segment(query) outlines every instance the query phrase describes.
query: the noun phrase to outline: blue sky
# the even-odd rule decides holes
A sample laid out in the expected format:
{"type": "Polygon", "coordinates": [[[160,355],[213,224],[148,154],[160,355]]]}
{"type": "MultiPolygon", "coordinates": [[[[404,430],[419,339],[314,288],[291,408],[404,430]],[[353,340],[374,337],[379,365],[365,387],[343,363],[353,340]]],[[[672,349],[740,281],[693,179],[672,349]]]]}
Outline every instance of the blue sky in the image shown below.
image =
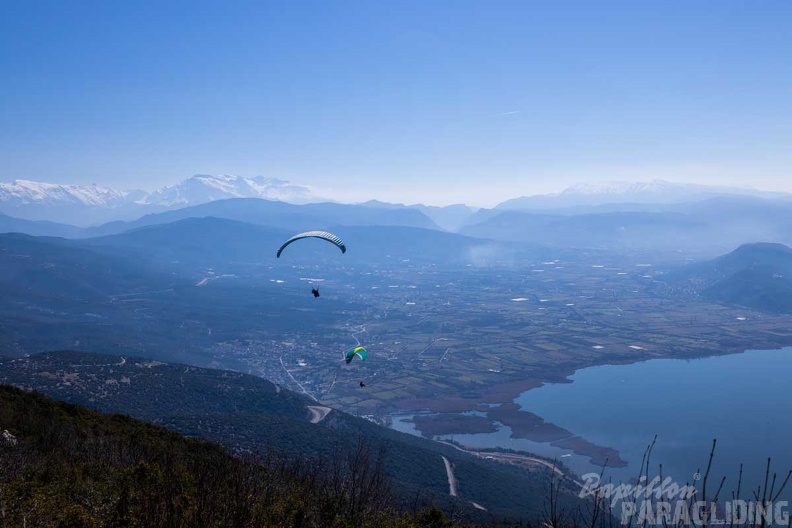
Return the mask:
{"type": "Polygon", "coordinates": [[[553,191],[578,182],[661,179],[690,182],[744,185],[792,192],[792,3],[781,1],[546,2],[422,1],[224,2],[0,1],[0,181],[26,179],[64,183],[92,183],[150,190],[199,173],[271,176],[323,188],[338,198],[489,205],[516,195],[553,191]]]}

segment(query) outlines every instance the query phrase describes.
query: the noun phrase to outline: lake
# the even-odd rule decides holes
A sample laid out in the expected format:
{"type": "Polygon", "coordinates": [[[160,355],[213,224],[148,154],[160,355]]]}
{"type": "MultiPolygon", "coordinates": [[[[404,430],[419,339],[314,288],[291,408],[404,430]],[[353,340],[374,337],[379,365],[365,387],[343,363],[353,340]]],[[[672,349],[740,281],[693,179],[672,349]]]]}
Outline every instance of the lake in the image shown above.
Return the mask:
{"type": "MultiPolygon", "coordinates": [[[[596,444],[617,449],[629,466],[622,469],[610,469],[605,473],[622,482],[637,476],[645,449],[657,434],[657,442],[652,457],[652,474],[657,475],[658,463],[663,463],[663,473],[682,483],[692,480],[698,469],[705,470],[713,438],[718,441],[710,482],[727,475],[726,492],[735,488],[741,461],[746,466],[743,487],[755,488],[763,482],[767,458],[772,456],[774,469],[782,480],[792,467],[792,422],[792,348],[767,351],[749,351],[739,354],[690,360],[659,359],[627,365],[609,365],[582,369],[569,378],[573,383],[552,384],[527,391],[514,400],[521,408],[596,444]]],[[[445,436],[466,445],[478,447],[497,446],[534,452],[558,458],[580,474],[600,470],[590,465],[587,458],[549,445],[511,438],[509,427],[501,426],[496,433],[445,436]]],[[[398,416],[392,426],[402,431],[415,432],[411,424],[398,416]]]]}

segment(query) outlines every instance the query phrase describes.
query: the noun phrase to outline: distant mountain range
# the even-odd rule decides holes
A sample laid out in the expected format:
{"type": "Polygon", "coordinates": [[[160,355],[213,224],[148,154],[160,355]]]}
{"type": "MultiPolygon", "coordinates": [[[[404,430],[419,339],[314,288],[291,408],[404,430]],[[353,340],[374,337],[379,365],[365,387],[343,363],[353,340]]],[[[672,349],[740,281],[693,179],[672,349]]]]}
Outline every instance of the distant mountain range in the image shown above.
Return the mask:
{"type": "Polygon", "coordinates": [[[764,198],[774,198],[791,197],[788,194],[725,186],[713,186],[670,182],[663,180],[654,180],[647,182],[622,182],[624,181],[579,184],[572,186],[559,193],[525,196],[505,201],[494,208],[500,210],[542,210],[605,206],[615,204],[632,204],[633,206],[641,204],[670,204],[700,201],[712,198],[728,196],[746,196],[764,198]]]}
{"type": "Polygon", "coordinates": [[[420,204],[409,205],[388,203],[376,200],[372,200],[359,204],[367,207],[393,210],[402,208],[415,209],[420,211],[431,219],[442,229],[453,232],[457,231],[468,222],[479,209],[463,204],[455,204],[443,207],[431,206],[420,204]]]}
{"type": "Polygon", "coordinates": [[[792,199],[789,195],[723,187],[676,184],[662,181],[575,186],[555,195],[526,197],[506,202],[493,209],[477,209],[461,204],[444,207],[396,204],[371,200],[357,205],[327,202],[295,204],[288,201],[303,201],[315,196],[309,188],[267,178],[248,179],[229,176],[196,176],[180,184],[149,194],[134,191],[122,193],[99,187],[54,186],[20,182],[6,187],[1,202],[0,231],[72,238],[100,237],[191,218],[217,217],[258,225],[286,232],[343,227],[386,226],[444,230],[475,238],[520,245],[533,244],[553,247],[658,252],[680,251],[702,259],[725,253],[742,244],[756,242],[792,243],[792,199]],[[87,227],[77,227],[86,216],[93,218],[108,217],[116,220],[87,227]],[[36,217],[65,217],[66,221],[32,220],[36,217]]]}
{"type": "Polygon", "coordinates": [[[84,235],[85,229],[76,226],[46,221],[27,220],[10,216],[0,213],[0,233],[22,233],[34,236],[52,236],[68,238],[77,238],[84,235]]]}
{"type": "Polygon", "coordinates": [[[479,211],[459,232],[470,237],[507,241],[516,241],[560,247],[612,250],[638,250],[662,253],[682,251],[699,258],[708,258],[729,251],[742,244],[754,242],[792,243],[792,200],[742,196],[712,198],[697,202],[656,205],[647,210],[624,207],[620,210],[581,211],[573,214],[568,211],[532,211],[498,210],[479,211]]]}
{"type": "MultiPolygon", "coordinates": [[[[48,221],[80,226],[97,225],[112,221],[130,221],[145,215],[235,198],[254,198],[296,204],[329,202],[314,188],[282,180],[260,176],[253,178],[229,175],[198,175],[150,193],[140,190],[118,190],[97,185],[65,185],[19,180],[0,184],[0,213],[20,219],[48,221]]],[[[567,214],[637,211],[649,212],[663,210],[669,205],[696,202],[714,198],[731,197],[735,198],[789,199],[792,195],[732,187],[685,184],[656,180],[648,182],[619,182],[577,184],[558,193],[528,196],[508,200],[489,210],[482,210],[462,204],[440,207],[420,204],[406,205],[372,200],[358,205],[373,209],[414,209],[423,213],[444,230],[455,231],[506,210],[529,211],[550,211],[567,214]]]]}
{"type": "Polygon", "coordinates": [[[95,236],[118,233],[145,226],[164,224],[188,218],[218,217],[297,232],[312,229],[325,229],[331,226],[400,226],[438,229],[437,225],[419,210],[402,208],[396,209],[383,209],[354,205],[330,203],[323,203],[299,205],[281,202],[250,198],[237,198],[215,201],[203,204],[145,216],[131,222],[114,222],[86,230],[87,236],[95,236]]]}
{"type": "Polygon", "coordinates": [[[243,198],[219,200],[199,205],[145,215],[133,221],[116,221],[93,227],[84,228],[50,222],[25,220],[0,214],[0,233],[18,232],[38,236],[52,236],[70,238],[90,238],[118,234],[146,227],[168,224],[186,219],[214,217],[267,227],[279,232],[279,236],[309,229],[336,229],[352,227],[401,227],[440,231],[439,222],[446,228],[458,225],[457,233],[473,239],[483,239],[523,247],[532,246],[619,251],[639,250],[663,254],[680,251],[695,258],[706,259],[732,250],[742,244],[756,242],[792,243],[792,200],[749,197],[720,197],[692,203],[654,205],[648,210],[639,210],[553,211],[472,210],[462,205],[443,208],[375,203],[354,205],[327,203],[298,205],[261,199],[243,198]]]}
{"type": "Polygon", "coordinates": [[[0,214],[0,233],[22,233],[38,236],[54,236],[70,238],[83,238],[109,235],[149,226],[165,224],[190,218],[216,217],[265,226],[292,232],[336,226],[399,226],[439,230],[438,226],[424,213],[414,208],[383,208],[331,203],[322,203],[298,205],[282,202],[251,198],[235,198],[215,201],[194,206],[148,214],[131,221],[115,221],[92,227],[80,227],[54,222],[28,220],[0,214]]]}
{"type": "Polygon", "coordinates": [[[291,184],[287,181],[263,177],[249,178],[227,175],[196,175],[175,185],[164,187],[151,193],[140,190],[122,191],[96,185],[65,185],[19,180],[8,183],[0,183],[0,212],[22,219],[55,221],[78,225],[96,224],[114,220],[130,220],[146,214],[231,198],[256,198],[300,204],[325,201],[310,187],[291,184]]]}

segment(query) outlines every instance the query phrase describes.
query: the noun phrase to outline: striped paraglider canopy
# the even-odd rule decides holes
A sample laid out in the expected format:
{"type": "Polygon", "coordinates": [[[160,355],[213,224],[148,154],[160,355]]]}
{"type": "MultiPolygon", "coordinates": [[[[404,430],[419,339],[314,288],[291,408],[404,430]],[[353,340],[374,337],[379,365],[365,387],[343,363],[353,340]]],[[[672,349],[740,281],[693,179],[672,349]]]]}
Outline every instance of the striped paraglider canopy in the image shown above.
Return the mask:
{"type": "Polygon", "coordinates": [[[346,253],[346,247],[342,240],[338,236],[326,231],[313,230],[297,234],[286,241],[278,248],[276,256],[279,258],[282,252],[287,246],[296,241],[307,238],[317,238],[328,241],[338,247],[342,253],[346,253]]]}

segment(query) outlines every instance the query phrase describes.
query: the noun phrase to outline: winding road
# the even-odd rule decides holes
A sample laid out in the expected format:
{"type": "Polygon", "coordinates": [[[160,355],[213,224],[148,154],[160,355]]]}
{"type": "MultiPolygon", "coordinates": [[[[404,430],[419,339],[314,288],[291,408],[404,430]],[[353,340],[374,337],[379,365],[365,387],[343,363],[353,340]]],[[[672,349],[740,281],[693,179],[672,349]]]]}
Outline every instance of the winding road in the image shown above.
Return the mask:
{"type": "Polygon", "coordinates": [[[283,369],[294,384],[298,386],[302,392],[304,394],[308,396],[315,401],[319,401],[315,396],[308,391],[294,378],[286,367],[284,363],[282,358],[280,358],[280,363],[283,369]]]}
{"type": "Polygon", "coordinates": [[[331,408],[322,406],[307,406],[308,409],[311,413],[311,423],[315,424],[321,422],[332,410],[331,408]]]}
{"type": "Polygon", "coordinates": [[[563,471],[558,466],[551,462],[538,458],[518,454],[497,452],[493,451],[483,452],[465,449],[451,443],[440,441],[442,443],[463,452],[482,458],[489,458],[498,462],[511,463],[525,463],[533,465],[539,465],[550,469],[560,476],[571,480],[578,485],[582,486],[585,485],[563,471]]]}

